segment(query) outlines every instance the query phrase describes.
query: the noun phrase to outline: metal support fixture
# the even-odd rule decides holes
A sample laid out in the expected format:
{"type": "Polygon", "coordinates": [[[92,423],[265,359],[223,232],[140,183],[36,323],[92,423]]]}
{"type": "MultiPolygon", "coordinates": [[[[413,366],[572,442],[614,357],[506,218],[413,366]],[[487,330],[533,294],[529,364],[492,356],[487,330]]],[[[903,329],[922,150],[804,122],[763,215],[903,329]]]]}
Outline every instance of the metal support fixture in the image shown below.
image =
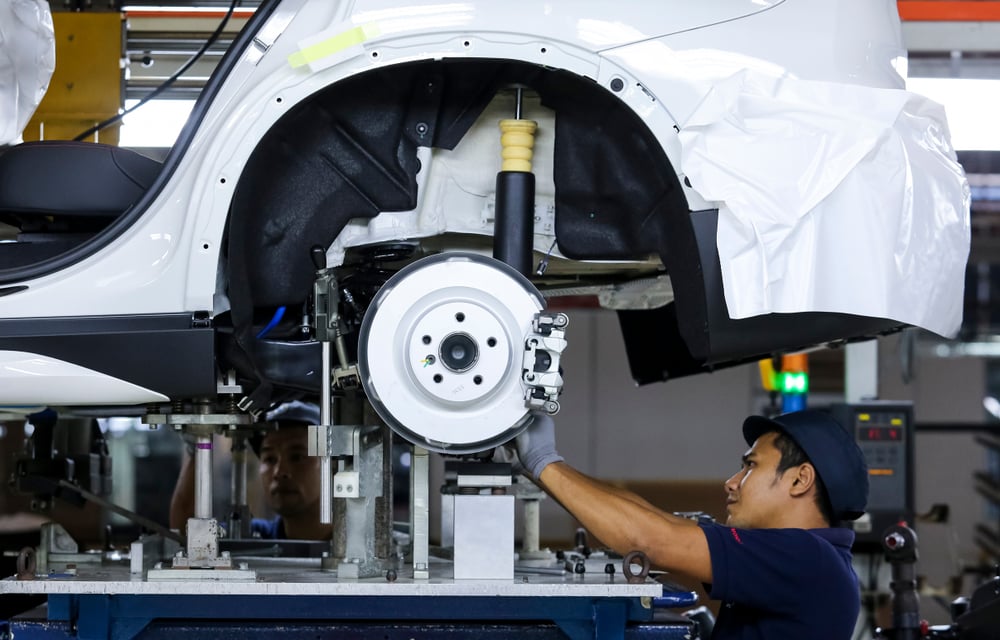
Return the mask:
{"type": "Polygon", "coordinates": [[[212,483],[213,433],[197,433],[194,456],[195,472],[195,488],[194,517],[198,519],[208,519],[212,517],[212,508],[213,488],[212,483]]]}
{"type": "Polygon", "coordinates": [[[158,535],[142,535],[130,545],[129,561],[130,565],[130,574],[135,577],[140,577],[154,566],[161,558],[175,555],[178,549],[178,544],[174,541],[158,535]]]}
{"type": "Polygon", "coordinates": [[[546,494],[535,484],[522,476],[518,476],[514,480],[513,488],[515,497],[522,507],[523,511],[523,531],[521,548],[519,552],[519,559],[523,561],[541,560],[547,562],[553,558],[552,551],[540,548],[540,501],[546,498],[546,494]]]}
{"type": "Polygon", "coordinates": [[[173,568],[231,568],[232,565],[227,553],[224,557],[219,557],[218,542],[219,534],[218,523],[213,517],[212,509],[213,495],[212,477],[213,467],[213,439],[216,429],[215,425],[188,425],[187,431],[196,437],[194,457],[195,471],[195,494],[194,517],[187,520],[187,536],[186,555],[180,552],[174,557],[173,568]]]}
{"type": "Polygon", "coordinates": [[[537,122],[521,119],[523,96],[523,88],[517,87],[516,92],[515,118],[500,121],[502,152],[502,170],[497,175],[496,190],[493,257],[511,266],[523,275],[530,276],[532,272],[532,263],[534,223],[535,182],[531,161],[533,155],[534,135],[537,126],[537,122]]]}
{"type": "MultiPolygon", "coordinates": [[[[385,455],[391,447],[389,430],[385,427],[366,427],[355,429],[356,452],[350,465],[334,475],[334,496],[345,500],[344,525],[345,535],[344,557],[337,570],[338,578],[343,579],[375,577],[384,573],[390,560],[389,539],[391,535],[384,520],[385,504],[391,504],[391,492],[384,492],[386,481],[391,482],[391,474],[384,473],[383,464],[385,455]]],[[[388,527],[391,531],[391,518],[388,527]]]]}
{"type": "Polygon", "coordinates": [[[355,426],[329,424],[328,421],[332,421],[332,413],[327,408],[326,415],[322,417],[323,425],[309,425],[308,430],[308,456],[321,457],[321,508],[320,521],[325,524],[333,523],[333,498],[338,497],[334,490],[332,462],[334,458],[346,458],[356,455],[361,427],[355,426]],[[329,501],[322,497],[324,491],[328,491],[329,501]],[[324,483],[328,488],[323,488],[324,483]]]}
{"type": "Polygon", "coordinates": [[[429,579],[429,451],[415,445],[411,456],[410,489],[411,541],[412,547],[413,579],[418,580],[424,580],[429,579]]]}
{"type": "Polygon", "coordinates": [[[523,553],[528,554],[533,554],[539,552],[540,524],[540,502],[536,499],[527,499],[523,501],[524,511],[524,524],[523,547],[523,553]]]}
{"type": "MultiPolygon", "coordinates": [[[[308,455],[338,458],[338,469],[332,479],[333,515],[333,557],[323,564],[326,569],[337,567],[338,578],[362,578],[382,575],[392,559],[391,548],[392,496],[391,483],[391,433],[384,425],[354,426],[336,425],[314,425],[309,427],[308,455]]],[[[362,396],[349,396],[336,403],[340,414],[331,421],[361,420],[371,423],[378,420],[362,396]]]]}
{"type": "Polygon", "coordinates": [[[514,576],[514,496],[507,491],[512,482],[510,465],[505,463],[446,462],[446,477],[454,497],[454,579],[459,580],[465,579],[484,580],[512,580],[514,576]]]}
{"type": "MultiPolygon", "coordinates": [[[[151,581],[190,580],[204,579],[217,580],[255,580],[257,575],[244,564],[235,569],[228,552],[219,552],[220,529],[212,511],[213,436],[225,427],[234,431],[237,426],[251,424],[252,417],[234,410],[229,413],[213,413],[214,407],[209,401],[199,401],[194,404],[192,413],[183,413],[181,406],[175,407],[176,412],[146,415],[142,421],[149,424],[168,424],[195,436],[194,464],[195,468],[195,494],[194,517],[188,519],[186,526],[186,548],[172,557],[172,568],[164,568],[160,563],[148,572],[147,579],[151,581]]],[[[234,484],[231,488],[234,508],[240,504],[239,480],[234,478],[234,484]]],[[[242,498],[245,505],[245,476],[244,472],[242,498]]]]}
{"type": "Polygon", "coordinates": [[[75,565],[79,563],[100,562],[102,557],[91,554],[81,554],[76,541],[59,523],[46,523],[41,526],[39,546],[35,555],[35,571],[40,575],[46,575],[52,572],[65,572],[68,565],[75,565]]]}

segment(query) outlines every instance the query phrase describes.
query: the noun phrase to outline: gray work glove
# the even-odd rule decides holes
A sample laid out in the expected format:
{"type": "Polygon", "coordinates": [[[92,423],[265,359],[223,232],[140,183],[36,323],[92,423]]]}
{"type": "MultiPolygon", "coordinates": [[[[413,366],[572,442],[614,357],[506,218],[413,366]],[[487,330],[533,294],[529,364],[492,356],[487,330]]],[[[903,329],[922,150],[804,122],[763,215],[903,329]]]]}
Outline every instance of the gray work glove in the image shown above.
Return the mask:
{"type": "Polygon", "coordinates": [[[559,455],[555,448],[554,422],[551,415],[536,413],[529,427],[516,437],[516,448],[520,462],[531,477],[537,481],[543,469],[551,463],[563,461],[563,457],[559,455]]]}
{"type": "Polygon", "coordinates": [[[511,465],[512,469],[512,474],[527,476],[528,472],[521,463],[518,457],[514,442],[513,441],[498,447],[494,451],[492,462],[497,463],[507,463],[511,465]]]}

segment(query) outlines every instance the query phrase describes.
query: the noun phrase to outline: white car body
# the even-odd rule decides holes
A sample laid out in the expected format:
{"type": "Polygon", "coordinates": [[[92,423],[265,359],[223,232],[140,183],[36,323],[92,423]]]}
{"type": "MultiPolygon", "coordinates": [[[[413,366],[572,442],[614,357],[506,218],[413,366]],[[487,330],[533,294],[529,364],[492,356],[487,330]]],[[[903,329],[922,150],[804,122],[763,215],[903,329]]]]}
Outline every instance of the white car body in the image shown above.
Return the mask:
{"type": "MultiPolygon", "coordinates": [[[[167,180],[136,204],[127,227],[95,236],[92,251],[54,270],[0,271],[0,339],[11,322],[28,323],[39,320],[197,314],[210,320],[229,310],[224,236],[236,192],[254,151],[277,122],[322,91],[351,79],[425,61],[505,61],[576,76],[620,100],[651,133],[676,171],[689,212],[717,208],[683,180],[679,130],[717,82],[741,68],[783,74],[790,78],[894,90],[904,86],[905,56],[894,0],[718,0],[691,2],[683,0],[538,2],[522,0],[439,3],[363,0],[352,2],[285,0],[262,7],[253,38],[238,39],[232,63],[202,111],[197,111],[166,165],[167,180]]],[[[327,250],[330,266],[338,266],[352,247],[394,240],[413,240],[457,233],[490,237],[493,181],[499,168],[499,136],[493,122],[514,104],[507,94],[495,99],[454,150],[418,146],[417,207],[351,221],[327,250]]],[[[44,366],[26,367],[32,353],[0,341],[0,404],[135,404],[165,402],[169,394],[124,380],[96,383],[103,375],[72,361],[60,372],[49,354],[44,366]]],[[[534,153],[537,178],[535,252],[557,256],[552,171],[554,116],[529,95],[525,115],[541,123],[534,153]]],[[[631,268],[655,275],[656,258],[606,261],[605,269],[631,268]]]]}

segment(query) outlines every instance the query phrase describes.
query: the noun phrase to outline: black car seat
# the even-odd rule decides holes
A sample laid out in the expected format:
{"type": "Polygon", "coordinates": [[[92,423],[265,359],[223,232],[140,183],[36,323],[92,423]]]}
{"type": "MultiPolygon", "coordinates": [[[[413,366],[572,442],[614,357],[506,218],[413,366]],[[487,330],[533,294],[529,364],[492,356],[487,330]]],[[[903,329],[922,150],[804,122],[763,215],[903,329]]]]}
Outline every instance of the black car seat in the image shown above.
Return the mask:
{"type": "Polygon", "coordinates": [[[0,153],[0,222],[17,229],[14,241],[0,242],[0,269],[30,264],[58,255],[93,236],[140,199],[161,171],[161,163],[133,151],[106,144],[69,141],[40,141],[16,145],[0,153]]]}

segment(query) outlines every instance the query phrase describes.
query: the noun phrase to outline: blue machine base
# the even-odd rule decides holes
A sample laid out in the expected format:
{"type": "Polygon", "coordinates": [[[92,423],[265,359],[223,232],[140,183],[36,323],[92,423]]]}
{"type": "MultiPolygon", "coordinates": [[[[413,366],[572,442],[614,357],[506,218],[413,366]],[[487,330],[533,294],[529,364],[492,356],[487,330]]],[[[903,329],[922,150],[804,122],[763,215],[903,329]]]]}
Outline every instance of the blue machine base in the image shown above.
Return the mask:
{"type": "MultiPolygon", "coordinates": [[[[270,640],[276,637],[305,640],[336,639],[427,640],[469,638],[481,638],[487,640],[564,640],[569,637],[555,625],[550,623],[475,623],[453,624],[424,622],[396,623],[298,622],[265,622],[155,621],[134,637],[140,640],[175,640],[179,638],[222,640],[270,640]]],[[[628,623],[620,636],[626,640],[688,640],[692,638],[692,624],[682,621],[658,623],[628,623]]],[[[41,620],[12,620],[10,630],[16,640],[63,640],[76,637],[69,622],[52,622],[41,620]]]]}
{"type": "MultiPolygon", "coordinates": [[[[10,620],[8,632],[18,639],[76,638],[80,640],[118,640],[201,637],[217,640],[281,636],[307,638],[379,638],[395,640],[468,637],[533,639],[554,638],[614,640],[635,638],[694,639],[694,623],[676,613],[644,606],[639,598],[590,598],[551,596],[526,597],[308,596],[171,595],[99,594],[72,595],[50,594],[47,605],[10,620]]],[[[659,605],[686,606],[689,602],[656,599],[659,605]]]]}

